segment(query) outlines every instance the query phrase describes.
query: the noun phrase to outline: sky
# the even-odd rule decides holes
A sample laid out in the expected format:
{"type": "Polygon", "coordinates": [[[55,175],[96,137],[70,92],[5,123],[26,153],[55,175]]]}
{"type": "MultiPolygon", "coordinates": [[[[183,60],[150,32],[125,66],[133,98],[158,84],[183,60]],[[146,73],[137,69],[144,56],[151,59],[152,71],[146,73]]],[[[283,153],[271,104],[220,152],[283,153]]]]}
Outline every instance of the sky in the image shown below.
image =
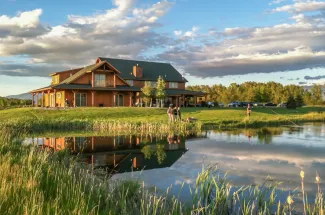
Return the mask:
{"type": "Polygon", "coordinates": [[[256,81],[261,82],[274,81],[286,84],[310,85],[314,83],[325,84],[325,1],[297,0],[174,0],[98,0],[94,1],[84,0],[46,0],[0,0],[0,96],[14,95],[50,85],[49,73],[93,64],[97,57],[106,57],[145,60],[171,63],[176,68],[189,80],[188,85],[206,84],[210,85],[219,84],[241,83],[247,81],[256,81]]]}

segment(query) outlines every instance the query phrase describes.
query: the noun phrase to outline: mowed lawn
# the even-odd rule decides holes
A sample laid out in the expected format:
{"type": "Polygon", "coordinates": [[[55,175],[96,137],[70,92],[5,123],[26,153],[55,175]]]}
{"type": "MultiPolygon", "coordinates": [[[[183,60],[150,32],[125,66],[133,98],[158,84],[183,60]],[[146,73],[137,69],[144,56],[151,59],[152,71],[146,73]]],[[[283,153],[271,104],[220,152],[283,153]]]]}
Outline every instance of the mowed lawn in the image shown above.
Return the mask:
{"type": "MultiPolygon", "coordinates": [[[[133,122],[148,121],[154,122],[155,121],[167,121],[168,119],[166,112],[167,109],[149,108],[139,108],[117,107],[115,108],[80,108],[60,109],[56,110],[50,109],[26,108],[17,108],[4,110],[0,110],[0,121],[5,121],[13,119],[33,120],[60,119],[68,120],[79,119],[107,119],[133,122]]],[[[290,110],[283,108],[257,108],[253,109],[250,121],[263,121],[292,120],[297,119],[304,120],[321,119],[325,119],[325,113],[324,108],[318,107],[305,107],[294,110],[290,110]]],[[[194,117],[205,123],[216,123],[239,122],[247,120],[245,108],[181,108],[183,120],[188,117],[194,117]]]]}

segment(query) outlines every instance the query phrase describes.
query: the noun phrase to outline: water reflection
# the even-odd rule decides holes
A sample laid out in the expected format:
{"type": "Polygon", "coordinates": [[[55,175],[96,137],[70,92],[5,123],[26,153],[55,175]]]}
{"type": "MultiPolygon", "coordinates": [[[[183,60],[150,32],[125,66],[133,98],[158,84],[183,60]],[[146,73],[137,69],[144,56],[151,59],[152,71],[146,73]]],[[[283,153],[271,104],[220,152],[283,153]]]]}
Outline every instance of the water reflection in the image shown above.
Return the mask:
{"type": "Polygon", "coordinates": [[[45,150],[53,151],[68,150],[74,154],[80,154],[81,161],[89,164],[94,168],[104,168],[110,173],[120,173],[132,171],[147,170],[151,169],[169,167],[173,165],[187,150],[185,147],[185,137],[176,135],[172,135],[165,137],[143,136],[137,136],[130,135],[126,136],[101,136],[79,137],[55,137],[37,138],[33,141],[45,150]]]}
{"type": "MultiPolygon", "coordinates": [[[[307,124],[301,127],[288,127],[249,129],[238,129],[227,131],[205,131],[201,134],[183,137],[179,136],[158,137],[150,136],[124,136],[106,137],[102,136],[84,137],[37,138],[33,140],[46,150],[58,150],[67,149],[74,153],[82,153],[84,161],[95,168],[106,168],[109,172],[118,173],[113,175],[113,179],[134,177],[142,180],[147,184],[154,185],[163,190],[172,185],[176,195],[184,182],[193,187],[197,176],[202,169],[202,165],[217,164],[220,172],[225,172],[229,171],[228,175],[233,184],[238,186],[256,184],[263,184],[268,175],[275,180],[284,182],[281,188],[288,190],[293,190],[300,185],[300,178],[299,173],[302,168],[305,172],[305,182],[306,190],[312,193],[317,189],[315,182],[315,172],[319,171],[321,179],[325,179],[325,124],[307,124]],[[147,170],[142,172],[138,171],[143,169],[147,170]]],[[[189,195],[189,191],[184,188],[181,195],[184,199],[189,195]]]]}

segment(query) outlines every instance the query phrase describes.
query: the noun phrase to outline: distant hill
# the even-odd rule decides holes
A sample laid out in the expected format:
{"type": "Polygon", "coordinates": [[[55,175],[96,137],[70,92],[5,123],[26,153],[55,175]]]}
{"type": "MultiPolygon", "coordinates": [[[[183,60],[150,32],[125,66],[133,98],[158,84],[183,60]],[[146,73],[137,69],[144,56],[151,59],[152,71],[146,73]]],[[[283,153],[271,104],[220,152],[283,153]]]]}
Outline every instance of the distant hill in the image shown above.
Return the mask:
{"type": "Polygon", "coordinates": [[[28,93],[24,93],[22,94],[14,95],[6,96],[6,98],[20,99],[27,100],[32,100],[32,95],[28,93]]]}

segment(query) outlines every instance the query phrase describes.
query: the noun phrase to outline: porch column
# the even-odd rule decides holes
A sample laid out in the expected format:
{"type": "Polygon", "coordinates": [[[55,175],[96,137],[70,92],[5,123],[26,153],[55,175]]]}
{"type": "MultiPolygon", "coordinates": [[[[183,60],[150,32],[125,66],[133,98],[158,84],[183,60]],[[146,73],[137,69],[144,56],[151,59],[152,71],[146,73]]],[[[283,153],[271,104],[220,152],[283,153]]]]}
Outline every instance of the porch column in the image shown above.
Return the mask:
{"type": "Polygon", "coordinates": [[[76,95],[77,91],[72,91],[73,93],[73,107],[76,107],[76,95]]]}
{"type": "Polygon", "coordinates": [[[92,80],[91,78],[92,87],[94,87],[94,72],[92,72],[92,80]]]}
{"type": "Polygon", "coordinates": [[[36,93],[36,107],[38,107],[38,103],[39,97],[38,98],[39,93],[36,93]]]}
{"type": "Polygon", "coordinates": [[[54,107],[56,107],[56,89],[54,89],[54,107]]]}
{"type": "Polygon", "coordinates": [[[132,103],[133,93],[131,92],[129,92],[129,107],[132,107],[132,103]]]}
{"type": "Polygon", "coordinates": [[[116,87],[116,73],[114,71],[114,77],[113,75],[114,79],[113,81],[114,87],[115,89],[116,87]]]}
{"type": "Polygon", "coordinates": [[[44,105],[44,91],[42,91],[42,99],[41,106],[43,109],[44,105]]]}
{"type": "Polygon", "coordinates": [[[117,104],[116,103],[117,92],[113,92],[113,107],[116,107],[117,104]]]}
{"type": "Polygon", "coordinates": [[[51,99],[50,94],[50,90],[47,90],[48,100],[47,106],[50,107],[51,105],[51,99]]]}
{"type": "Polygon", "coordinates": [[[207,102],[207,95],[203,96],[205,97],[205,102],[207,102]]]}
{"type": "Polygon", "coordinates": [[[185,96],[183,94],[182,97],[183,107],[185,107],[185,96]]]}
{"type": "Polygon", "coordinates": [[[92,101],[91,99],[92,103],[92,107],[96,106],[95,105],[95,91],[91,91],[92,101]]]}
{"type": "Polygon", "coordinates": [[[32,93],[32,107],[34,107],[34,95],[36,94],[32,93]]]}
{"type": "Polygon", "coordinates": [[[197,105],[197,98],[198,97],[194,96],[194,100],[195,108],[197,105]]]}
{"type": "Polygon", "coordinates": [[[179,104],[179,98],[180,97],[176,96],[176,105],[178,108],[179,104]]]}

